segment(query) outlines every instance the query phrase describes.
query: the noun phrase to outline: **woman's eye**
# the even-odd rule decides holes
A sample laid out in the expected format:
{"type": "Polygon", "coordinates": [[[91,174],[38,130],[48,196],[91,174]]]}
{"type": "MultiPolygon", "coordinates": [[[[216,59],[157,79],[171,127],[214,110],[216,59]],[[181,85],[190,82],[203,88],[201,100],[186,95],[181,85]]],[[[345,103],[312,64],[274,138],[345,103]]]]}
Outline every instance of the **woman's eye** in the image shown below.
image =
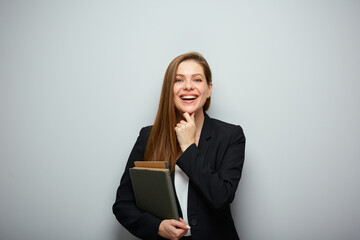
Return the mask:
{"type": "Polygon", "coordinates": [[[182,79],[176,79],[175,82],[182,82],[182,79]]]}
{"type": "Polygon", "coordinates": [[[197,82],[201,82],[201,79],[196,79],[193,81],[197,82]]]}

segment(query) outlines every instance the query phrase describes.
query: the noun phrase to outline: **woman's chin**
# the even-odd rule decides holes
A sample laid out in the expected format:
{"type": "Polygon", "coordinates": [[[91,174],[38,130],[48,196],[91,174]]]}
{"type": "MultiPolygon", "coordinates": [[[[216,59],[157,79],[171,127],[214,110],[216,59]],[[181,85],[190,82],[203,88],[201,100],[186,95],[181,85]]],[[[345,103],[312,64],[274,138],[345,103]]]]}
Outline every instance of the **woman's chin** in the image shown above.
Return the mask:
{"type": "Polygon", "coordinates": [[[182,113],[186,113],[185,112],[190,114],[196,112],[196,110],[192,108],[183,108],[178,110],[182,113]]]}
{"type": "Polygon", "coordinates": [[[182,114],[186,112],[187,113],[190,115],[194,113],[199,113],[199,111],[203,110],[201,109],[179,109],[180,113],[182,114]]]}

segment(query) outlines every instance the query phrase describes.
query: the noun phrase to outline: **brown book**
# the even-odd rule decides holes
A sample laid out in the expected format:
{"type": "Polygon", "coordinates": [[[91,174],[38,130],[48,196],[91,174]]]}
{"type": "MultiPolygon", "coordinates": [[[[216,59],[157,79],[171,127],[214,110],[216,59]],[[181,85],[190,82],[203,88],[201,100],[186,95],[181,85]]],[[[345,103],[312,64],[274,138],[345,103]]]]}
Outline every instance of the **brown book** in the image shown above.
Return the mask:
{"type": "Polygon", "coordinates": [[[179,220],[179,216],[172,182],[169,169],[167,167],[167,162],[139,161],[135,163],[135,167],[129,169],[133,188],[138,208],[142,210],[150,213],[162,219],[174,219],[179,220]]]}
{"type": "Polygon", "coordinates": [[[153,168],[168,169],[168,163],[165,161],[136,161],[134,162],[135,168],[140,167],[153,168]]]}

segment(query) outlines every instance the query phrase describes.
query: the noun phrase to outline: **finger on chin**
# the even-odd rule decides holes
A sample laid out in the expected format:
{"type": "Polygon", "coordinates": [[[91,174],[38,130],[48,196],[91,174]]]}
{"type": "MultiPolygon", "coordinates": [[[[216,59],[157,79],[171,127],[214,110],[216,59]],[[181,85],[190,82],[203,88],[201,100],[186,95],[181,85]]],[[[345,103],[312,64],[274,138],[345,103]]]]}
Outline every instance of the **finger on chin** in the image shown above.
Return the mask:
{"type": "Polygon", "coordinates": [[[184,112],[183,115],[184,119],[188,119],[186,118],[190,116],[191,115],[187,112],[184,112]]]}
{"type": "MultiPolygon", "coordinates": [[[[185,112],[184,115],[183,115],[187,122],[192,121],[193,121],[193,119],[190,115],[189,113],[185,112]]],[[[195,113],[190,114],[192,115],[195,113]]]]}

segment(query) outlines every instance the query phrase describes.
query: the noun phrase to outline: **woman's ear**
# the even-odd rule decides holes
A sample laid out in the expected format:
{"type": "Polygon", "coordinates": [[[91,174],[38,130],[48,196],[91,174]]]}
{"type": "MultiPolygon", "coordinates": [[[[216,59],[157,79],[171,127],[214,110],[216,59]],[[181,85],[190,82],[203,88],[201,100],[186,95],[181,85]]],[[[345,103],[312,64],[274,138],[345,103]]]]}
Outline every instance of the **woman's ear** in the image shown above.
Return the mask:
{"type": "Polygon", "coordinates": [[[212,93],[212,82],[210,82],[208,86],[209,91],[208,94],[207,98],[210,98],[212,93]]]}

